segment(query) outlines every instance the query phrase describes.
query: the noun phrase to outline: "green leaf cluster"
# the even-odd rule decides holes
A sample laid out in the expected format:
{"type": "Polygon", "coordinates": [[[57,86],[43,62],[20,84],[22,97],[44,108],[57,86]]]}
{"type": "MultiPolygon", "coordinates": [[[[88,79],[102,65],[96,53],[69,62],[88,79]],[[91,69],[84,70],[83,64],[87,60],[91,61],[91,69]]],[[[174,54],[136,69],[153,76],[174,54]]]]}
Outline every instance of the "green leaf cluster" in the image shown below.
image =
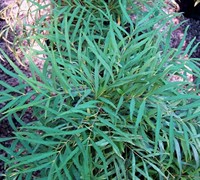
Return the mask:
{"type": "MultiPolygon", "coordinates": [[[[14,131],[13,138],[0,138],[1,142],[12,141],[10,148],[0,145],[0,149],[7,153],[6,157],[0,155],[0,159],[5,162],[6,173],[3,175],[8,179],[70,179],[162,179],[174,179],[185,178],[194,179],[200,177],[199,153],[200,139],[200,122],[199,93],[194,84],[187,79],[187,73],[199,75],[196,59],[182,60],[185,55],[190,54],[196,49],[192,47],[192,42],[187,46],[186,50],[182,52],[185,36],[177,49],[171,49],[170,44],[170,33],[175,29],[171,24],[167,30],[162,31],[171,18],[162,12],[159,3],[148,7],[148,12],[144,13],[142,18],[133,23],[126,9],[126,1],[111,1],[107,4],[102,1],[67,1],[63,0],[55,1],[51,0],[51,11],[43,15],[32,24],[25,33],[18,38],[20,48],[30,65],[31,77],[27,77],[7,56],[1,49],[1,53],[16,72],[11,72],[0,65],[1,69],[7,74],[19,80],[19,85],[12,87],[4,82],[0,81],[5,90],[0,92],[0,102],[6,105],[0,110],[1,120],[7,118],[14,131]],[[31,109],[37,120],[29,123],[24,123],[22,118],[26,111],[31,109]],[[34,64],[34,57],[40,58],[44,63],[42,70],[34,64]],[[181,77],[182,81],[173,82],[169,80],[173,74],[181,77]],[[35,49],[33,45],[35,42],[42,50],[35,49]],[[14,119],[22,126],[15,127],[14,119]],[[23,45],[24,40],[29,43],[29,47],[23,45]]],[[[30,0],[38,7],[37,11],[47,8],[30,0]]]]}

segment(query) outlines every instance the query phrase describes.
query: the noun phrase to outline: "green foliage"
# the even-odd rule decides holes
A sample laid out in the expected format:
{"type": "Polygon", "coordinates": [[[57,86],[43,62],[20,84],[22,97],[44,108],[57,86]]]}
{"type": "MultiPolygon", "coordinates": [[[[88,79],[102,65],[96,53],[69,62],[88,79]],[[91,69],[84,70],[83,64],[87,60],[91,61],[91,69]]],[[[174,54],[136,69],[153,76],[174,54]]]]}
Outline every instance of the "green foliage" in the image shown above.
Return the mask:
{"type": "MultiPolygon", "coordinates": [[[[7,104],[0,111],[2,115],[1,120],[7,117],[14,130],[14,136],[10,138],[0,138],[1,142],[12,140],[12,144],[9,149],[0,144],[0,148],[8,153],[7,157],[0,156],[1,160],[5,161],[7,170],[5,175],[7,179],[103,179],[174,179],[185,178],[194,179],[200,177],[199,152],[200,139],[199,134],[199,121],[200,113],[198,92],[192,82],[188,82],[187,73],[199,75],[195,61],[191,59],[186,61],[181,58],[193,51],[191,42],[185,51],[181,50],[185,36],[177,49],[170,49],[170,33],[175,29],[171,25],[167,30],[161,31],[170,18],[161,11],[160,5],[154,5],[134,26],[122,1],[112,1],[117,9],[100,1],[88,1],[52,1],[50,14],[45,14],[32,25],[18,40],[25,58],[29,60],[32,77],[26,77],[1,49],[1,52],[14,69],[14,73],[1,66],[2,70],[9,75],[18,79],[19,85],[14,88],[4,82],[0,83],[6,90],[1,92],[0,102],[7,104]],[[31,108],[37,120],[26,124],[22,121],[22,117],[26,110],[31,108]],[[36,56],[44,61],[43,70],[39,69],[33,62],[36,56]],[[170,75],[177,75],[181,77],[182,81],[173,82],[169,81],[170,75]],[[20,129],[12,123],[13,116],[21,125],[20,129]],[[23,41],[29,42],[30,47],[27,53],[27,46],[22,46],[23,41]],[[42,50],[32,48],[33,43],[38,45],[42,50]],[[127,23],[130,28],[130,32],[127,31],[127,23]],[[111,11],[110,7],[118,11],[111,11]],[[118,16],[120,11],[123,16],[118,16]],[[42,34],[45,30],[48,34],[42,34]],[[27,93],[26,89],[31,89],[27,93]]],[[[44,7],[36,3],[39,9],[44,7]]]]}

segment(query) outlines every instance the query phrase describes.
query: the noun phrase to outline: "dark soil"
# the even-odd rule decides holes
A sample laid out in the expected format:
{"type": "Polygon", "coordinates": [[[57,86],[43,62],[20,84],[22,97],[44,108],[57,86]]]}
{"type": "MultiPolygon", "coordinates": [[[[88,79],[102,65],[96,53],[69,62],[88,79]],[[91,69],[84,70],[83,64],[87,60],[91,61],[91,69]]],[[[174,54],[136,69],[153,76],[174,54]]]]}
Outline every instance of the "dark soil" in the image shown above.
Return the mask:
{"type": "MultiPolygon", "coordinates": [[[[195,44],[197,44],[200,40],[200,20],[191,19],[187,19],[187,18],[182,17],[180,18],[175,19],[175,22],[181,22],[185,20],[187,20],[187,22],[186,22],[180,26],[177,30],[172,33],[171,40],[171,46],[173,47],[177,47],[181,39],[181,37],[184,31],[189,24],[189,26],[188,33],[186,41],[187,41],[186,44],[190,42],[194,37],[196,37],[195,44]]],[[[5,120],[0,121],[0,138],[9,137],[13,136],[12,135],[13,130],[9,124],[7,119],[3,119],[5,120]]],[[[8,49],[6,46],[6,42],[1,38],[0,39],[0,48],[2,48],[9,57],[26,73],[28,72],[27,68],[20,66],[20,65],[16,60],[14,56],[8,49]]],[[[4,73],[2,69],[0,69],[0,80],[8,83],[14,87],[18,83],[16,79],[4,73]]],[[[22,118],[25,122],[29,122],[34,120],[33,116],[32,118],[31,110],[26,112],[26,114],[24,114],[22,118]]],[[[2,60],[1,58],[0,60],[0,64],[1,64],[6,68],[9,70],[14,71],[12,67],[9,64],[6,59],[2,60]]],[[[0,0],[0,11],[7,4],[13,0],[0,0]]],[[[199,47],[191,57],[200,58],[200,47],[199,47]]],[[[6,22],[2,19],[0,19],[0,32],[2,29],[6,24],[6,22]]],[[[0,163],[0,174],[4,172],[4,164],[1,160],[0,163]]],[[[10,142],[1,143],[3,146],[8,147],[10,146],[10,142]]],[[[12,120],[16,126],[20,126],[20,124],[18,124],[14,117],[12,120]]],[[[0,154],[6,157],[6,153],[1,150],[0,149],[0,154]]],[[[5,88],[0,85],[0,91],[1,91],[5,88]]],[[[5,105],[0,102],[0,108],[1,108],[5,105]]],[[[0,177],[1,180],[3,177],[1,178],[1,174],[0,177]]],[[[0,113],[0,117],[2,116],[0,113]]]]}
{"type": "MultiPolygon", "coordinates": [[[[0,37],[0,47],[17,66],[25,73],[28,74],[28,70],[27,67],[24,67],[20,65],[13,54],[7,47],[6,42],[2,39],[4,38],[0,37]]],[[[8,121],[8,119],[4,118],[6,119],[0,120],[0,138],[12,137],[13,135],[13,130],[8,121]]],[[[14,87],[19,84],[16,78],[12,77],[7,74],[0,68],[0,80],[5,82],[14,87]]],[[[25,122],[30,122],[34,120],[34,117],[32,117],[31,109],[22,116],[22,120],[25,122]]],[[[5,58],[0,58],[0,64],[7,69],[13,72],[14,72],[14,69],[13,69],[5,58]]],[[[14,1],[12,0],[0,0],[0,10],[2,10],[7,5],[12,2],[14,1]]],[[[3,176],[1,176],[5,171],[4,162],[0,160],[0,179],[4,179],[3,176]]],[[[6,22],[2,19],[0,17],[0,32],[3,30],[6,24],[6,22]]],[[[1,142],[1,146],[2,145],[6,147],[9,147],[11,143],[11,141],[4,141],[6,142],[1,142]]],[[[16,127],[20,127],[20,125],[14,117],[11,119],[16,127]]],[[[6,157],[6,152],[0,149],[0,155],[6,157]]],[[[8,39],[10,40],[8,41],[12,41],[13,37],[12,34],[10,34],[8,39]]],[[[0,102],[0,109],[4,107],[6,105],[5,104],[0,102]]],[[[5,89],[4,88],[1,84],[0,86],[0,91],[2,91],[5,89]]],[[[2,114],[0,114],[0,119],[2,116],[2,114]]],[[[1,54],[0,52],[0,57],[2,57],[1,54]]]]}
{"type": "MultiPolygon", "coordinates": [[[[200,20],[186,18],[184,17],[179,17],[181,18],[177,18],[176,17],[175,22],[176,20],[180,22],[187,21],[182,24],[181,24],[180,28],[179,28],[172,33],[171,39],[171,43],[172,47],[177,47],[182,38],[182,35],[187,27],[188,25],[189,27],[187,33],[186,41],[186,45],[194,38],[196,38],[194,42],[193,46],[200,42],[200,20]]],[[[200,58],[200,45],[192,55],[192,58],[200,58]]]]}

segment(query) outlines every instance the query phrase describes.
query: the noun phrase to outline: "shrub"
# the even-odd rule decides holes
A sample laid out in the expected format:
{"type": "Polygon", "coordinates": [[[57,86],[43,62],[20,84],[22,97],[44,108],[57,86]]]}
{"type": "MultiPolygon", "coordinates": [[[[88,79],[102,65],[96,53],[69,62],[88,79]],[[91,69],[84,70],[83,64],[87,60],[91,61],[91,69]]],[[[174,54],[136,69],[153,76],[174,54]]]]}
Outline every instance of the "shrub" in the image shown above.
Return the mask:
{"type": "MultiPolygon", "coordinates": [[[[35,177],[39,179],[177,179],[183,177],[192,179],[199,177],[199,97],[193,83],[188,81],[186,72],[200,76],[193,59],[183,60],[184,55],[192,53],[192,41],[184,51],[181,50],[184,38],[177,49],[170,48],[170,33],[175,29],[171,25],[167,30],[161,31],[170,18],[161,11],[160,4],[154,4],[144,16],[134,25],[131,20],[122,1],[117,1],[117,13],[112,11],[110,6],[104,3],[96,4],[92,1],[51,1],[52,9],[49,20],[44,21],[49,14],[44,15],[30,26],[26,36],[21,36],[20,42],[25,41],[30,43],[29,52],[22,42],[20,47],[25,57],[29,62],[32,76],[28,77],[1,51],[4,56],[14,68],[15,72],[11,72],[2,67],[3,71],[18,80],[20,84],[13,88],[4,82],[0,82],[6,88],[1,93],[0,101],[7,104],[0,111],[2,115],[1,119],[8,118],[14,130],[14,136],[10,138],[1,138],[1,142],[12,140],[11,148],[7,148],[1,145],[0,148],[7,152],[7,157],[0,156],[6,164],[6,171],[5,178],[10,179],[31,179],[35,177]],[[26,124],[22,121],[22,117],[26,110],[31,108],[37,120],[26,124]],[[45,62],[41,71],[33,62],[36,56],[45,62]],[[170,77],[175,74],[181,77],[182,81],[173,82],[169,81],[170,77]],[[42,50],[31,49],[31,43],[37,43],[42,50]],[[16,128],[11,117],[15,117],[21,126],[16,128]],[[127,33],[127,23],[131,29],[127,33]],[[124,16],[117,16],[120,11],[124,16]],[[42,35],[45,30],[48,34],[42,35]]],[[[36,3],[39,9],[43,7],[36,3]]]]}

